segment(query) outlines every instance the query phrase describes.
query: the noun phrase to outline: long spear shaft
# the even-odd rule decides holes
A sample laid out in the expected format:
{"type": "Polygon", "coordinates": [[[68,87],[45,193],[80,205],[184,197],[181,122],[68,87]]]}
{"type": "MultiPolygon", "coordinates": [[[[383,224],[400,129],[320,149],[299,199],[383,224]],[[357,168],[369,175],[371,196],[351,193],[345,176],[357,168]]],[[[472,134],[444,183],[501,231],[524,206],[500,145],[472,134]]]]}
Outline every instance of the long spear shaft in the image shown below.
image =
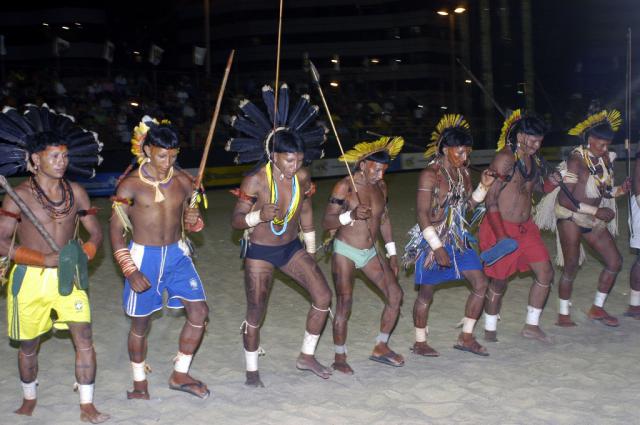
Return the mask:
{"type": "MultiPolygon", "coordinates": [[[[331,126],[339,148],[343,157],[345,153],[338,133],[332,118],[331,113],[321,86],[319,73],[313,62],[309,61],[311,75],[318,90],[331,126]]],[[[350,180],[353,189],[359,204],[362,204],[354,178],[348,163],[344,160],[345,167],[347,170],[350,180]]],[[[378,250],[376,240],[373,236],[373,233],[369,225],[368,219],[365,221],[368,232],[371,239],[379,261],[382,268],[384,268],[381,258],[381,254],[378,250]]]]}
{"type": "Polygon", "coordinates": [[[225,89],[230,71],[234,56],[235,50],[231,50],[228,59],[219,91],[210,126],[199,168],[195,183],[195,188],[190,201],[190,207],[193,208],[196,206],[200,188],[203,180],[206,164],[217,122],[225,89]]]}
{"type": "MultiPolygon", "coordinates": [[[[627,52],[626,75],[625,106],[625,110],[627,129],[627,133],[625,141],[625,146],[627,153],[627,177],[631,177],[631,79],[632,41],[631,34],[632,36],[631,28],[628,28],[627,35],[627,52]]],[[[630,235],[632,238],[634,235],[632,223],[633,223],[633,212],[631,206],[631,202],[634,201],[633,197],[629,196],[627,201],[628,215],[628,224],[630,235]]]]}
{"type": "Polygon", "coordinates": [[[53,251],[58,252],[60,251],[60,249],[49,233],[35,216],[33,213],[20,197],[13,189],[7,180],[5,176],[0,175],[0,185],[17,205],[21,211],[33,225],[53,251]]]}
{"type": "MultiPolygon", "coordinates": [[[[502,116],[506,119],[507,115],[504,109],[500,107],[496,100],[491,95],[486,89],[482,83],[478,80],[471,70],[466,67],[458,57],[457,62],[463,69],[471,78],[481,90],[491,101],[502,116]]],[[[576,209],[580,207],[579,203],[575,198],[571,192],[567,187],[563,181],[559,181],[559,186],[576,209]]],[[[555,171],[555,169],[541,156],[543,155],[538,155],[538,157],[545,168],[555,171]]]]}

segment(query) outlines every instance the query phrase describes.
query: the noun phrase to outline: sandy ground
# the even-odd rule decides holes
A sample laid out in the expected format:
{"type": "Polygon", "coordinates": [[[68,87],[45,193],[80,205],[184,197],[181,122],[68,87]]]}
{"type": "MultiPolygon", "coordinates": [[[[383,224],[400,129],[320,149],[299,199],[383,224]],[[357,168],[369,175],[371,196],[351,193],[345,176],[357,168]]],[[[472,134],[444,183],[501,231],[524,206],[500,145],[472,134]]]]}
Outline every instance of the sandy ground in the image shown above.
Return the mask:
{"type": "MultiPolygon", "coordinates": [[[[400,276],[405,295],[403,314],[391,339],[391,346],[406,356],[406,366],[397,369],[367,360],[378,331],[382,300],[363,280],[356,281],[353,313],[349,325],[349,360],[356,373],[353,377],[336,374],[326,381],[295,369],[295,360],[300,348],[309,301],[291,282],[278,276],[271,294],[268,314],[262,330],[262,345],[268,354],[259,361],[265,389],[246,389],[240,327],[245,309],[242,268],[237,245],[238,233],[231,231],[228,219],[235,199],[225,190],[210,191],[205,233],[193,237],[199,249],[196,263],[207,289],[211,323],[190,372],[207,383],[215,395],[205,401],[168,389],[167,382],[184,316],[166,311],[156,317],[150,334],[148,360],[154,371],[149,377],[151,401],[126,401],[125,392],[132,385],[126,346],[128,322],[121,310],[122,279],[111,258],[108,242],[92,265],[91,299],[98,370],[95,400],[99,409],[114,416],[110,423],[133,424],[217,423],[224,424],[449,424],[453,423],[550,424],[637,423],[638,365],[640,321],[621,317],[628,301],[628,273],[634,258],[628,249],[626,225],[622,225],[618,246],[624,256],[625,265],[605,307],[621,319],[621,327],[613,329],[587,320],[584,311],[590,307],[601,265],[591,256],[574,283],[573,312],[579,327],[564,330],[553,325],[557,309],[557,291],[553,291],[541,321],[544,329],[555,338],[555,345],[547,346],[521,338],[518,334],[523,324],[531,278],[526,275],[512,281],[505,299],[498,331],[501,342],[487,345],[491,356],[483,358],[452,349],[469,288],[461,282],[444,285],[437,291],[430,315],[430,343],[442,353],[439,359],[418,358],[409,352],[414,336],[411,311],[415,296],[412,274],[400,276]]],[[[39,402],[33,418],[14,417],[10,412],[20,405],[21,393],[16,365],[17,349],[6,340],[0,347],[4,367],[0,371],[2,423],[30,424],[35,423],[65,424],[78,422],[77,395],[73,393],[73,349],[69,337],[56,334],[43,343],[40,351],[39,402]]],[[[415,221],[414,197],[417,173],[388,175],[392,221],[399,248],[406,242],[405,232],[415,221]]],[[[328,194],[335,180],[319,181],[315,204],[315,218],[318,228],[328,194]]],[[[327,327],[316,351],[320,361],[330,365],[333,358],[331,330],[327,327]]],[[[109,206],[105,199],[96,199],[106,229],[109,206]]],[[[320,265],[326,276],[330,277],[329,263],[323,258],[320,265]]],[[[554,255],[555,243],[547,234],[547,243],[554,255]]],[[[6,330],[6,316],[0,315],[0,327],[6,330]]],[[[6,295],[2,294],[0,308],[5,309],[6,295]]],[[[475,334],[481,335],[481,324],[475,334]]]]}

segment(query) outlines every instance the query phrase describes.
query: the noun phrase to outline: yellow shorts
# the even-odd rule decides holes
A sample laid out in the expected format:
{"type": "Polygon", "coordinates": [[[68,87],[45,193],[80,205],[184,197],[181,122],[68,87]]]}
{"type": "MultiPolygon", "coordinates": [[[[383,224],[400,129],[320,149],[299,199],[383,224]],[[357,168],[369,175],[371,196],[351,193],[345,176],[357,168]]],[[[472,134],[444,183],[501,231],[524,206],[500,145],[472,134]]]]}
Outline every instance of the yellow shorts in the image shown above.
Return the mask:
{"type": "Polygon", "coordinates": [[[7,290],[7,318],[9,339],[18,340],[31,340],[47,332],[54,326],[58,329],[68,329],[67,323],[91,323],[90,305],[86,291],[77,289],[74,285],[71,295],[61,296],[58,291],[58,285],[57,268],[47,268],[19,265],[15,265],[11,272],[7,290]],[[51,315],[53,309],[57,313],[57,318],[54,325],[51,315]]]}

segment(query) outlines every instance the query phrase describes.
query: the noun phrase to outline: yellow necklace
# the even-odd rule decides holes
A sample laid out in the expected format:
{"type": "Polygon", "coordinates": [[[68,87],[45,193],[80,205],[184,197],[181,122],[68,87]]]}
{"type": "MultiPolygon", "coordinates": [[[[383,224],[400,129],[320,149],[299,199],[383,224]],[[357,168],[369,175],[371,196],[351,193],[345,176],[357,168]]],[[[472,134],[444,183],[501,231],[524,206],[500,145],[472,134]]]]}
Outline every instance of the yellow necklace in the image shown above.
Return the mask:
{"type": "Polygon", "coordinates": [[[164,201],[165,197],[161,191],[159,186],[166,184],[172,179],[174,173],[174,169],[175,168],[171,167],[168,173],[166,178],[160,181],[153,181],[145,177],[142,169],[144,165],[143,163],[138,169],[138,173],[140,180],[144,183],[154,187],[155,189],[155,195],[154,202],[158,203],[164,201]]]}

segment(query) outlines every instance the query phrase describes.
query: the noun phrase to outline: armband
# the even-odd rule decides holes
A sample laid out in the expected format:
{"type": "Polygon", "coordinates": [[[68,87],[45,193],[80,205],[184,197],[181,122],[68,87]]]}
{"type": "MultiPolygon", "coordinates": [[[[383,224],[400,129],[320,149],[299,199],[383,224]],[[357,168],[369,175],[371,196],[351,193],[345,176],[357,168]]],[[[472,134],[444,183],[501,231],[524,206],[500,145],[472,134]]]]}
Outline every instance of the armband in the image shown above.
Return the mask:
{"type": "Polygon", "coordinates": [[[91,260],[95,257],[97,251],[97,247],[96,246],[93,242],[89,241],[84,243],[83,242],[82,249],[87,256],[88,259],[91,260]]]}
{"type": "Polygon", "coordinates": [[[123,275],[127,278],[135,272],[139,270],[138,269],[133,260],[130,252],[128,248],[122,248],[114,252],[114,257],[116,261],[119,265],[123,273],[123,275]]]}
{"type": "Polygon", "coordinates": [[[44,266],[45,256],[42,252],[21,246],[16,249],[14,256],[14,262],[18,264],[32,265],[41,267],[44,266]]]}
{"type": "Polygon", "coordinates": [[[486,186],[481,182],[480,182],[472,194],[471,198],[477,203],[482,203],[484,200],[488,192],[489,188],[486,186]]]}
{"type": "Polygon", "coordinates": [[[392,241],[385,244],[385,248],[389,257],[397,255],[396,245],[395,242],[392,241]]]}
{"type": "Polygon", "coordinates": [[[594,216],[595,216],[598,210],[598,207],[580,202],[579,207],[577,211],[580,213],[587,214],[594,216]]]}
{"type": "Polygon", "coordinates": [[[351,217],[351,211],[347,211],[339,215],[339,220],[342,225],[347,225],[351,224],[354,220],[351,217]]]}
{"type": "Polygon", "coordinates": [[[432,226],[427,226],[422,233],[424,238],[427,242],[433,251],[437,250],[443,246],[441,241],[434,227],[432,226]]]}
{"type": "Polygon", "coordinates": [[[248,213],[245,217],[245,221],[249,227],[254,227],[261,223],[262,221],[260,218],[260,211],[258,210],[259,211],[255,211],[248,213]]]}
{"type": "Polygon", "coordinates": [[[305,245],[306,251],[307,253],[311,254],[315,254],[316,252],[316,232],[314,231],[310,231],[308,232],[303,232],[303,237],[305,245]]]}

